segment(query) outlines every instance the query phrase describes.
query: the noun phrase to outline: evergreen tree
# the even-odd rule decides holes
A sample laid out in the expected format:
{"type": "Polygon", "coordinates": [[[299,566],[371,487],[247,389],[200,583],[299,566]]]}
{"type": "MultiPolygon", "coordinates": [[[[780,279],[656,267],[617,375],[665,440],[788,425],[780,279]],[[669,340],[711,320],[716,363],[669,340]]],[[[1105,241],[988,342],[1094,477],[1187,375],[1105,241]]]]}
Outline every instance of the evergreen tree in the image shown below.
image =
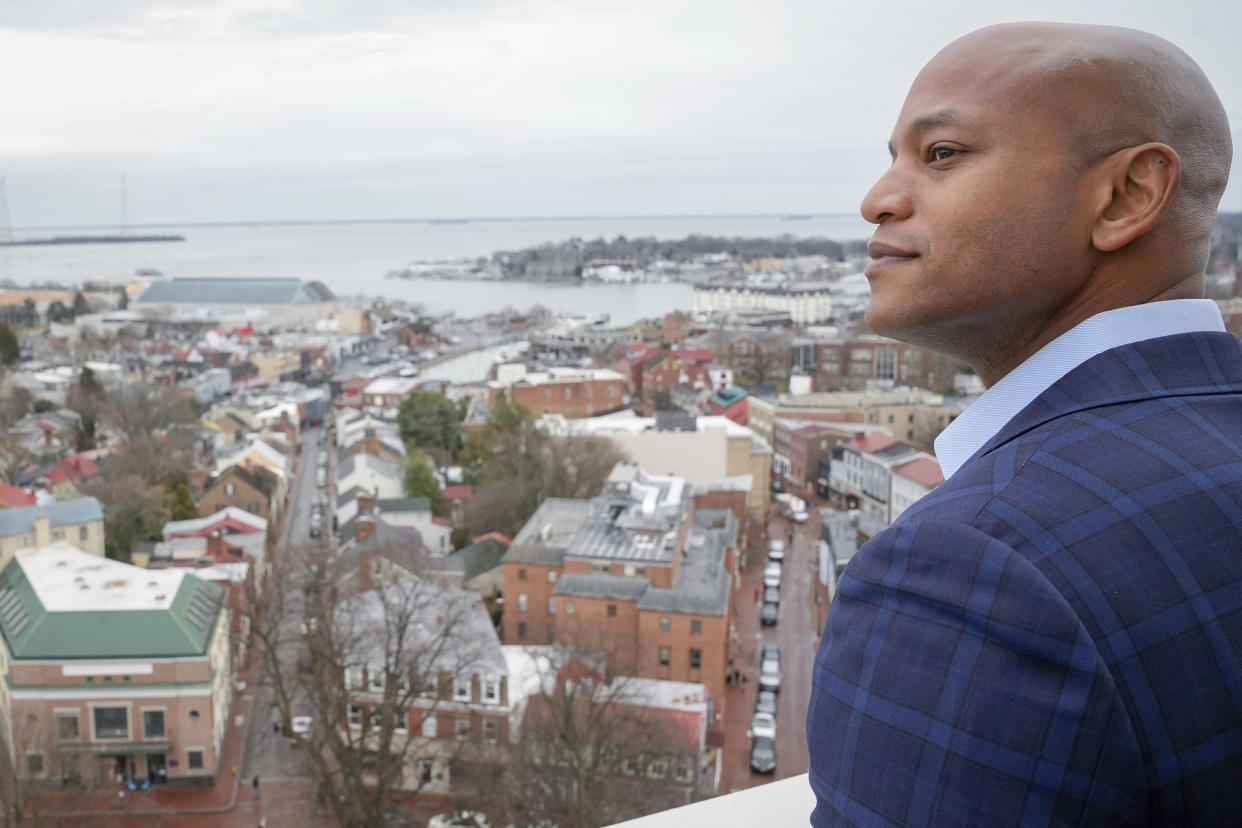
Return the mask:
{"type": "Polygon", "coordinates": [[[80,290],[75,293],[72,308],[72,313],[74,317],[85,314],[90,313],[90,306],[85,296],[80,290]]]}
{"type": "Polygon", "coordinates": [[[0,322],[0,363],[7,365],[12,364],[20,360],[20,344],[15,334],[8,324],[0,322]]]}
{"type": "Polygon", "coordinates": [[[199,510],[189,493],[188,486],[184,483],[179,483],[171,494],[171,520],[185,520],[197,518],[199,514],[199,510]]]}

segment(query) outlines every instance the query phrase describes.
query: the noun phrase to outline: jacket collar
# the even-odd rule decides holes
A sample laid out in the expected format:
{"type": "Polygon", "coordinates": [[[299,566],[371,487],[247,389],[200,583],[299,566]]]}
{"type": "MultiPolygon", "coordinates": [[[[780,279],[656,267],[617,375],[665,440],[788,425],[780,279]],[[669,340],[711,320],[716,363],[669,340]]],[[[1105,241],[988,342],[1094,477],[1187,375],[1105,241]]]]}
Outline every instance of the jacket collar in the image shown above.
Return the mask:
{"type": "Polygon", "coordinates": [[[1172,397],[1242,393],[1242,341],[1232,334],[1217,332],[1194,332],[1150,339],[1107,350],[1090,358],[1072,370],[1039,395],[969,459],[963,467],[1029,431],[1057,418],[1095,408],[1137,401],[1172,397]]]}

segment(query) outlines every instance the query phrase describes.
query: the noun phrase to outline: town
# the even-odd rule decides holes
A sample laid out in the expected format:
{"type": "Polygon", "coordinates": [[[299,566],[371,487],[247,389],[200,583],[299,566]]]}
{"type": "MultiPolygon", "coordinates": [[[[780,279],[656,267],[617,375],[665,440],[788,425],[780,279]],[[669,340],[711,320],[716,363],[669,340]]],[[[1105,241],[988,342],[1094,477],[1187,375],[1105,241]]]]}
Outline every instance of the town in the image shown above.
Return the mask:
{"type": "MultiPolygon", "coordinates": [[[[984,387],[964,364],[865,330],[866,281],[846,264],[800,251],[730,266],[715,253],[697,253],[694,267],[723,267],[728,276],[696,283],[694,305],[630,326],[542,311],[431,317],[412,303],[339,299],[322,283],[297,279],[140,278],[127,285],[8,287],[0,297],[0,805],[13,824],[324,825],[607,825],[802,773],[809,768],[804,729],[815,651],[839,575],[857,548],[943,481],[932,443],[984,387]]],[[[1237,235],[1224,234],[1211,285],[1231,331],[1242,330],[1237,235]]],[[[599,279],[622,278],[613,250],[583,264],[599,279]]]]}

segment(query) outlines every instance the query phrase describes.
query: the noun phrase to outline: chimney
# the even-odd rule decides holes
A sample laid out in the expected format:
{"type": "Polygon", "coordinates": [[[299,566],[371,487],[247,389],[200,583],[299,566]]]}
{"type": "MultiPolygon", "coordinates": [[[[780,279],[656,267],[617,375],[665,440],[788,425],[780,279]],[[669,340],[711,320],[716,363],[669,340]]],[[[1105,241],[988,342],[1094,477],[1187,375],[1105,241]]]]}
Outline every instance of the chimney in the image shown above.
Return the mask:
{"type": "Polygon", "coordinates": [[[355,540],[361,541],[368,537],[373,533],[375,526],[375,518],[369,514],[359,514],[355,521],[355,540]]]}
{"type": "Polygon", "coordinates": [[[35,536],[35,549],[42,549],[50,544],[50,518],[44,514],[35,518],[34,522],[35,536]]]}
{"type": "Polygon", "coordinates": [[[374,494],[363,495],[359,494],[356,499],[358,513],[360,516],[365,515],[374,515],[376,498],[374,494]]]}

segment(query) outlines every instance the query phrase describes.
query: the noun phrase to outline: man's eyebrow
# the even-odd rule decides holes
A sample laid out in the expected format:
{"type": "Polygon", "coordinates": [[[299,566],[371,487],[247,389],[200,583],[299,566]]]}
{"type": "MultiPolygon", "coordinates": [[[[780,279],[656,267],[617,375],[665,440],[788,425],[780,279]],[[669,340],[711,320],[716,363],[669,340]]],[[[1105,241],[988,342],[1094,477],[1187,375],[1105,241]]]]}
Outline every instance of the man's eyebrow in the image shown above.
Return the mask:
{"type": "MultiPolygon", "coordinates": [[[[910,135],[916,136],[937,127],[961,121],[961,116],[953,109],[943,109],[916,118],[912,123],[908,131],[910,135]]],[[[896,152],[893,143],[889,140],[888,147],[891,156],[896,158],[896,152]]]]}

